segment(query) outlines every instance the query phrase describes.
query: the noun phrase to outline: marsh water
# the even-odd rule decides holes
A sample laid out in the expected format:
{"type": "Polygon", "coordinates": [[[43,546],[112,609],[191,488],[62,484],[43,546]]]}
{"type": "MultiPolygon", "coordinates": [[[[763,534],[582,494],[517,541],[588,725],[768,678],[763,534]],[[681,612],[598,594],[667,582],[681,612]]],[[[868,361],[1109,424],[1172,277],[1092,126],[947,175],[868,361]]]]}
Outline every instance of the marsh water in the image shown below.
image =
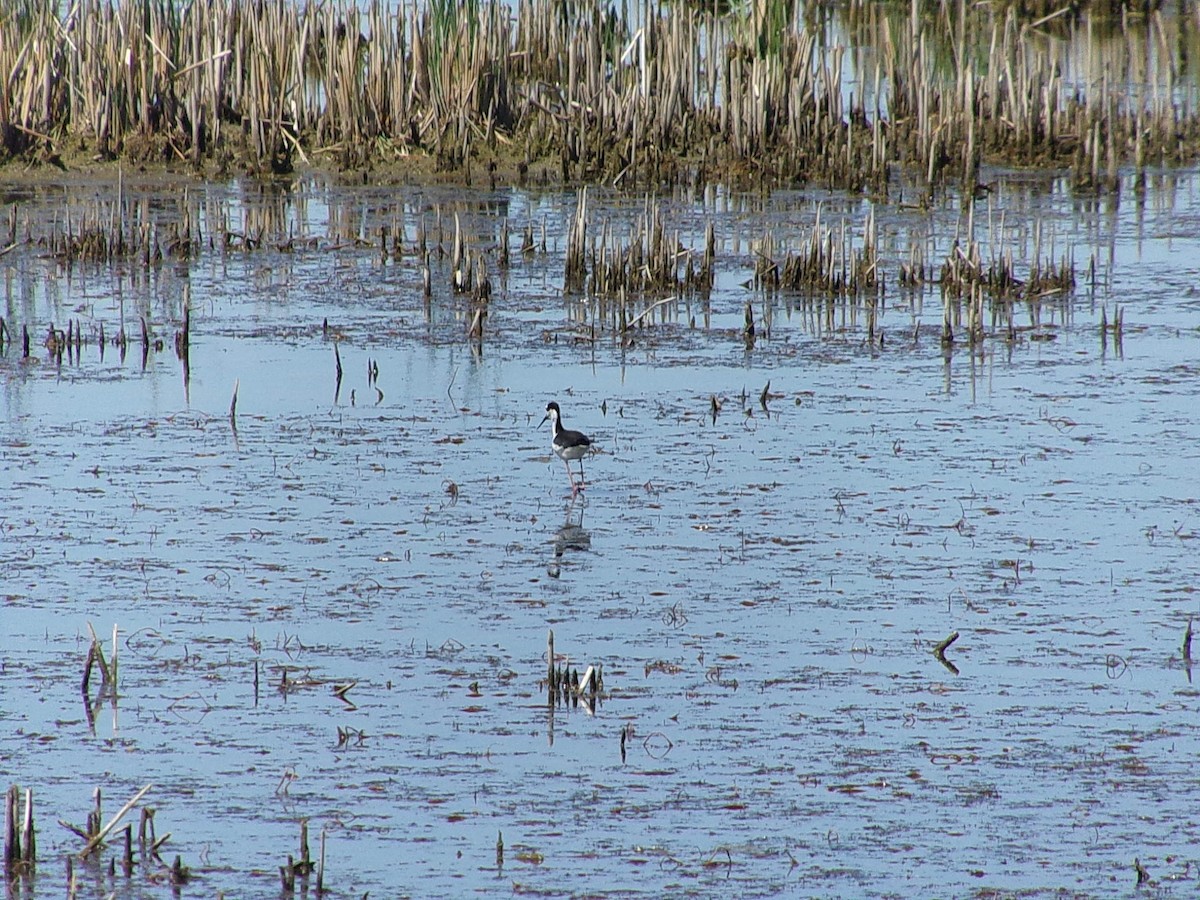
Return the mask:
{"type": "MultiPolygon", "coordinates": [[[[274,896],[305,819],[313,849],[326,833],[325,887],[340,896],[1129,896],[1194,896],[1200,879],[1195,777],[1200,699],[1181,649],[1196,602],[1200,181],[1194,171],[1154,175],[1144,193],[1079,200],[1051,175],[992,171],[993,193],[975,203],[974,237],[1025,275],[1037,254],[1074,257],[1075,291],[1015,303],[1014,326],[989,318],[982,342],[944,344],[937,267],[971,236],[960,199],[876,209],[884,289],[870,328],[864,299],[761,293],[751,282],[766,233],[778,251],[803,249],[819,219],[855,246],[871,200],[829,192],[588,194],[589,220],[626,241],[650,205],[686,253],[701,249],[709,222],[716,242],[714,287],[659,305],[623,334],[606,326],[593,297],[563,296],[563,255],[578,194],[528,189],[359,188],[310,177],[282,183],[122,184],[121,211],[165,235],[184,218],[199,238],[188,254],[100,263],[58,259],[46,243],[115,201],[116,185],[98,182],[10,191],[21,241],[2,258],[8,342],[0,359],[0,571],[3,577],[0,772],[35,793],[38,871],[9,888],[13,896],[60,896],[67,886],[63,859],[83,845],[58,819],[82,825],[100,787],[105,821],[147,783],[164,862],[179,854],[193,874],[182,895],[274,896]],[[454,216],[473,251],[484,253],[492,286],[481,340],[469,335],[471,303],[450,289],[454,216]],[[550,400],[598,446],[575,501],[541,417],[550,400]],[[593,703],[547,702],[547,631],[562,663],[602,667],[603,691],[593,703]],[[117,696],[80,693],[91,625],[119,660],[117,696]],[[82,324],[81,353],[58,357],[42,339],[71,320],[82,324]],[[896,275],[919,250],[932,280],[906,289],[896,275]],[[173,347],[185,302],[191,310],[188,372],[173,347]],[[422,228],[430,250],[431,298],[414,247],[422,228]],[[379,253],[385,224],[403,252],[379,253]],[[747,302],[756,318],[755,340],[743,335],[747,302]],[[32,333],[31,359],[22,359],[21,326],[32,333]],[[932,650],[955,631],[944,665],[932,650]],[[511,260],[498,264],[506,219],[511,260]],[[1137,890],[1136,858],[1151,880],[1137,890]]],[[[161,896],[167,889],[156,861],[110,876],[111,849],[75,869],[81,896],[161,896]]]]}

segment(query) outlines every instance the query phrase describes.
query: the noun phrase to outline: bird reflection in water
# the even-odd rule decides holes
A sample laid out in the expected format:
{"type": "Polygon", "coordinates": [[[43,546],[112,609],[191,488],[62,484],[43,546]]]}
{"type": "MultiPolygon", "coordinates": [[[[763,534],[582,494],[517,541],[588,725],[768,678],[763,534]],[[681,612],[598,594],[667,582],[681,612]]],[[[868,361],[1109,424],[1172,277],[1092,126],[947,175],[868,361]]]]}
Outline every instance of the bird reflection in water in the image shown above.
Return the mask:
{"type": "Polygon", "coordinates": [[[555,533],[553,539],[554,549],[554,559],[547,570],[551,576],[557,578],[560,574],[560,564],[567,551],[588,552],[591,547],[591,535],[583,526],[583,514],[585,501],[573,499],[567,506],[565,522],[555,533]]]}

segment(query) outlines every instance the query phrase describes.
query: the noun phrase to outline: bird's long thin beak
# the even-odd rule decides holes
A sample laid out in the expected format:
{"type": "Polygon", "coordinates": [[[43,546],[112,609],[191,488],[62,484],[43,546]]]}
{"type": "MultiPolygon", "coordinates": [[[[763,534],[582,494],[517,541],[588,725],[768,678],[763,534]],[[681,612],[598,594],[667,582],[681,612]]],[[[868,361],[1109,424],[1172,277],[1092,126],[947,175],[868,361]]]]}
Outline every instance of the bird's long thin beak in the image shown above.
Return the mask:
{"type": "Polygon", "coordinates": [[[547,414],[539,424],[539,429],[547,420],[548,422],[549,417],[548,414],[547,414]]]}

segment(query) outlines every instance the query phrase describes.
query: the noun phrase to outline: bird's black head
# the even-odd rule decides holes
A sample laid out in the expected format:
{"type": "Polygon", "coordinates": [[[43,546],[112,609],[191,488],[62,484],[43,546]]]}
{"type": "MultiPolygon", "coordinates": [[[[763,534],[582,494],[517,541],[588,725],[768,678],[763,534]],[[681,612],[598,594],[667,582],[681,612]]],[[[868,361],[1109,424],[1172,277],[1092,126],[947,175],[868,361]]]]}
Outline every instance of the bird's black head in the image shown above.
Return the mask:
{"type": "Polygon", "coordinates": [[[552,401],[547,404],[546,409],[546,414],[539,425],[543,424],[553,416],[556,421],[561,417],[561,412],[558,404],[552,401]]]}

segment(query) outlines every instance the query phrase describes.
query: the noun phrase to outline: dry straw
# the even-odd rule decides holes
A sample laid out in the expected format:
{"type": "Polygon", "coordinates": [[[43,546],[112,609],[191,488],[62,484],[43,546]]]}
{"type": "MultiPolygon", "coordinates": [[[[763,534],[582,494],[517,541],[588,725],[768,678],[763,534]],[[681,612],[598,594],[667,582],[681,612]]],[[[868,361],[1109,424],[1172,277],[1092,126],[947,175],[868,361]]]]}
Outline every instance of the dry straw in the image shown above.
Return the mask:
{"type": "Polygon", "coordinates": [[[857,190],[887,192],[897,162],[918,174],[930,191],[948,180],[975,183],[982,160],[1069,165],[1078,186],[1101,191],[1115,186],[1118,167],[1192,158],[1197,149],[1196,89],[1184,75],[1196,51],[1197,17],[1168,14],[1149,4],[1096,3],[1085,14],[1040,3],[874,2],[855,0],[835,15],[816,2],[683,3],[648,0],[619,5],[579,0],[356,2],[349,0],[233,0],[181,3],[176,0],[10,0],[0,12],[0,73],[0,156],[61,161],[73,153],[201,164],[210,160],[278,171],[318,161],[350,169],[425,154],[444,169],[470,175],[471,160],[507,161],[523,172],[539,162],[564,180],[644,187],[720,177],[767,183],[810,181],[857,190]]]}

